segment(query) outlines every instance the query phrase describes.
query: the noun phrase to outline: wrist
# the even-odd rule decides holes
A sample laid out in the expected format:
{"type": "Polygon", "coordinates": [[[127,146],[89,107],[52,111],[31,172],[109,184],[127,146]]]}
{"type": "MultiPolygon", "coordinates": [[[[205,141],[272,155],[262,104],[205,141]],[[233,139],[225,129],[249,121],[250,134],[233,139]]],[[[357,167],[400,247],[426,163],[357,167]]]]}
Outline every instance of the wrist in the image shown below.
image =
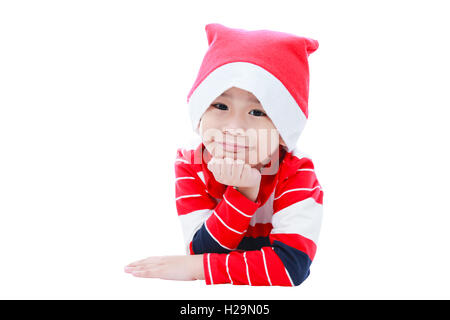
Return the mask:
{"type": "Polygon", "coordinates": [[[192,255],[192,259],[194,260],[193,267],[194,265],[193,276],[196,280],[205,280],[204,269],[204,264],[203,260],[204,258],[204,254],[199,254],[197,255],[192,255]]]}
{"type": "Polygon", "coordinates": [[[256,201],[259,191],[259,184],[258,186],[250,187],[239,187],[233,186],[233,188],[240,192],[243,195],[250,200],[254,202],[256,201]]]}

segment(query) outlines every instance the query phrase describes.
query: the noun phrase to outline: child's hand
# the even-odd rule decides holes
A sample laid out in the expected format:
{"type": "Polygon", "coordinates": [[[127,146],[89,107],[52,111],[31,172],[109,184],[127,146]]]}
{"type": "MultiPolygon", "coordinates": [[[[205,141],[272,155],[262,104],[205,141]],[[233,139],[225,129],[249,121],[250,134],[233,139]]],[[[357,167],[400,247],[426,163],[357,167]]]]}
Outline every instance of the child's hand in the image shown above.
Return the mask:
{"type": "Polygon", "coordinates": [[[169,280],[204,280],[203,261],[203,254],[198,255],[166,256],[154,256],[128,264],[124,271],[138,277],[159,278],[169,280]]]}
{"type": "Polygon", "coordinates": [[[259,188],[260,183],[261,179],[261,175],[260,171],[250,166],[240,159],[235,160],[230,158],[219,158],[213,157],[207,164],[208,169],[212,172],[216,180],[221,183],[226,185],[239,187],[246,188],[259,188]]]}

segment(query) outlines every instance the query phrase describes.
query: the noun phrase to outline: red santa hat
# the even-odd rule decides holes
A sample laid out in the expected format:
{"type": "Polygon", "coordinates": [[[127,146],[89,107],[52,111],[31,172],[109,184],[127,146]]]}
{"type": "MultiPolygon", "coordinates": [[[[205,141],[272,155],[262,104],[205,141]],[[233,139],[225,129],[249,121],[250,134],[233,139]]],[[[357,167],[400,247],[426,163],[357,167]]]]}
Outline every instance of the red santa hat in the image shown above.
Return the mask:
{"type": "Polygon", "coordinates": [[[264,30],[249,30],[230,28],[218,23],[212,23],[205,26],[209,48],[205,55],[196,79],[188,95],[187,99],[193,130],[199,135],[199,120],[212,101],[231,87],[236,87],[252,92],[261,103],[264,109],[288,147],[289,152],[293,150],[304,127],[308,116],[309,73],[308,56],[318,48],[319,42],[313,39],[276,31],[264,30]]]}

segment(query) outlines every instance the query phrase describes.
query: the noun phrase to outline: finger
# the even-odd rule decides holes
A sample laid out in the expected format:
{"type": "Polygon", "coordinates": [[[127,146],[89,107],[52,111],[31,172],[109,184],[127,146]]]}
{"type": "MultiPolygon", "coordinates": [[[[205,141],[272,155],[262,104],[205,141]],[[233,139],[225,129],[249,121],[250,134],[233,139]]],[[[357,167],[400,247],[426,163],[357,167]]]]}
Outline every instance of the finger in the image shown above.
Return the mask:
{"type": "Polygon", "coordinates": [[[221,159],[225,158],[224,157],[224,153],[223,148],[220,144],[216,142],[214,145],[214,149],[213,147],[212,152],[213,157],[221,159]]]}
{"type": "Polygon", "coordinates": [[[217,172],[217,158],[213,158],[208,162],[207,166],[210,171],[214,174],[218,173],[217,172]]]}
{"type": "Polygon", "coordinates": [[[213,158],[212,158],[208,161],[207,166],[208,170],[212,171],[213,158]]]}
{"type": "Polygon", "coordinates": [[[221,177],[223,178],[228,176],[227,171],[226,165],[227,163],[227,158],[223,158],[225,159],[221,159],[219,167],[217,169],[219,172],[221,177]]]}
{"type": "Polygon", "coordinates": [[[137,277],[154,278],[160,278],[161,272],[161,268],[155,267],[151,267],[153,268],[149,268],[141,270],[136,270],[131,273],[132,275],[137,277]]]}
{"type": "Polygon", "coordinates": [[[250,170],[252,169],[250,165],[246,163],[243,166],[241,178],[243,179],[241,180],[248,181],[250,178],[250,172],[251,174],[250,170]]]}
{"type": "Polygon", "coordinates": [[[145,264],[154,264],[159,262],[161,258],[161,256],[150,256],[152,257],[147,257],[147,258],[136,261],[127,265],[126,267],[132,267],[139,266],[145,264]]]}
{"type": "Polygon", "coordinates": [[[215,158],[215,161],[214,166],[215,172],[214,172],[216,176],[220,176],[221,178],[222,174],[222,169],[223,163],[223,159],[215,158]]]}
{"type": "Polygon", "coordinates": [[[239,159],[237,159],[233,167],[233,173],[232,171],[233,179],[235,179],[240,180],[241,178],[242,171],[245,163],[243,160],[239,159]]]}
{"type": "Polygon", "coordinates": [[[126,266],[124,269],[125,272],[130,273],[134,272],[135,271],[141,271],[146,269],[147,267],[144,265],[140,266],[126,266]]]}
{"type": "Polygon", "coordinates": [[[221,168],[221,176],[231,178],[232,170],[232,165],[234,161],[233,159],[227,157],[223,160],[221,168]]]}
{"type": "Polygon", "coordinates": [[[153,273],[149,270],[136,270],[130,273],[133,274],[131,275],[138,277],[144,277],[149,278],[154,277],[153,273]]]}
{"type": "Polygon", "coordinates": [[[138,260],[127,265],[125,266],[128,267],[134,267],[142,264],[143,263],[148,259],[146,258],[144,259],[138,260]]]}

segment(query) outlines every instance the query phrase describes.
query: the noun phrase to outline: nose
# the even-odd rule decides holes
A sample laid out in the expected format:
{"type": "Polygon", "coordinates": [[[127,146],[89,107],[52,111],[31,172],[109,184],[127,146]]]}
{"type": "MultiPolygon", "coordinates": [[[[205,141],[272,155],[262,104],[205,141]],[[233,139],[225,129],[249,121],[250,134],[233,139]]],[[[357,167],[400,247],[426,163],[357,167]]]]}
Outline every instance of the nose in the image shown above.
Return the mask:
{"type": "Polygon", "coordinates": [[[223,118],[224,123],[222,128],[223,140],[221,141],[226,141],[227,143],[234,144],[243,145],[241,146],[248,145],[247,128],[245,123],[245,119],[243,119],[241,115],[236,114],[230,115],[229,113],[228,117],[223,118]]]}
{"type": "Polygon", "coordinates": [[[223,133],[228,135],[235,136],[245,136],[245,130],[242,128],[238,128],[226,127],[223,129],[223,133]]]}
{"type": "Polygon", "coordinates": [[[225,133],[232,135],[240,136],[245,135],[246,128],[244,123],[245,121],[240,115],[236,114],[227,117],[223,119],[224,122],[222,130],[225,133]]]}
{"type": "Polygon", "coordinates": [[[243,146],[248,146],[248,139],[243,128],[224,128],[222,141],[226,143],[233,144],[237,144],[243,146]]]}

